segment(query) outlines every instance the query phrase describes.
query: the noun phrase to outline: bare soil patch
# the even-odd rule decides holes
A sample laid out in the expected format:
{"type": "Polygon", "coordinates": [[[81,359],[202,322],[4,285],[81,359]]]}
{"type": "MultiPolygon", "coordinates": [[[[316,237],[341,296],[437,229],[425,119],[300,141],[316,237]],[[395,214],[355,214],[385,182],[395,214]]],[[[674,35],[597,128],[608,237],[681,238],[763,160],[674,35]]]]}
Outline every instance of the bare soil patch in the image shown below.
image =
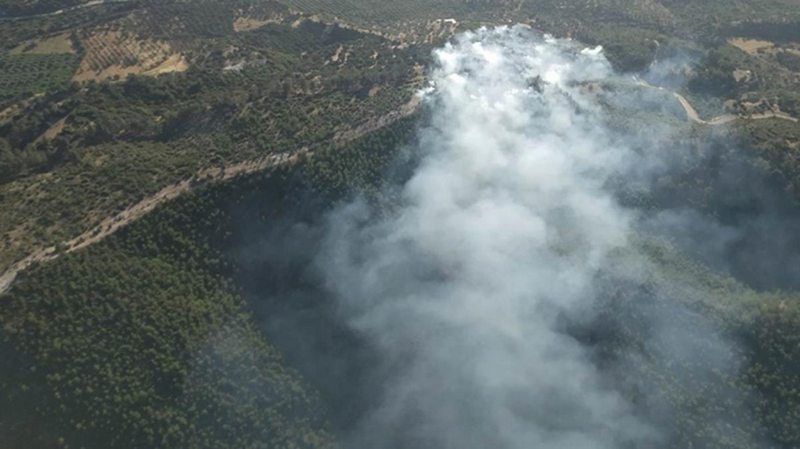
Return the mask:
{"type": "Polygon", "coordinates": [[[35,144],[36,143],[47,140],[52,140],[63,132],[65,126],[66,120],[66,116],[53,124],[41,135],[35,140],[35,144]]]}
{"type": "Polygon", "coordinates": [[[24,43],[13,49],[10,53],[17,54],[61,54],[66,53],[75,54],[75,50],[72,44],[69,34],[64,33],[54,36],[35,40],[24,43]]]}
{"type": "Polygon", "coordinates": [[[72,80],[79,81],[114,79],[123,79],[131,75],[141,75],[154,76],[165,73],[186,71],[189,67],[189,63],[183,54],[176,51],[166,42],[132,36],[127,36],[115,31],[107,31],[93,34],[83,40],[83,44],[86,49],[86,54],[72,80]]]}
{"type": "Polygon", "coordinates": [[[260,28],[268,24],[273,23],[281,23],[281,21],[276,19],[259,19],[248,17],[237,17],[233,23],[233,28],[235,32],[245,32],[255,30],[260,28]]]}
{"type": "Polygon", "coordinates": [[[772,42],[762,40],[741,38],[733,38],[728,40],[728,43],[734,46],[751,55],[755,55],[761,50],[766,50],[770,49],[776,45],[772,42]]]}

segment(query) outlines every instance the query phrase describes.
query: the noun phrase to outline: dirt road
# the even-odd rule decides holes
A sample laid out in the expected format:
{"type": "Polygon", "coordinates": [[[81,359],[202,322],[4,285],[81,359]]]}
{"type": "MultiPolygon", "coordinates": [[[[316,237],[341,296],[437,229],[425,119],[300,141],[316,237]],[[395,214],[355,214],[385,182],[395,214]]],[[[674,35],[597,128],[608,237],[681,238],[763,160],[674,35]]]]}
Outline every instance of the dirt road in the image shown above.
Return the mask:
{"type": "Polygon", "coordinates": [[[0,17],[0,21],[16,21],[35,18],[39,18],[60,15],[69,12],[101,5],[105,4],[120,3],[126,3],[132,0],[91,0],[91,1],[81,4],[61,9],[46,13],[42,13],[23,16],[4,17],[0,17]]]}
{"type": "MultiPolygon", "coordinates": [[[[795,122],[799,119],[785,113],[768,112],[759,114],[744,115],[725,114],[714,117],[708,120],[702,119],[696,110],[688,100],[682,95],[676,92],[671,92],[678,101],[684,110],[688,120],[696,123],[713,126],[724,125],[739,120],[759,120],[775,118],[795,122]]],[[[652,85],[643,80],[635,78],[638,85],[643,87],[665,91],[664,88],[652,85]]]]}
{"type": "MultiPolygon", "coordinates": [[[[0,295],[9,289],[17,274],[34,264],[55,259],[62,253],[68,253],[84,248],[102,240],[115,232],[122,227],[140,218],[153,210],[159,205],[190,191],[198,185],[226,181],[238,175],[259,172],[271,167],[295,163],[301,155],[312,155],[313,151],[306,147],[294,152],[274,154],[261,159],[242,162],[221,168],[207,168],[198,172],[194,178],[200,181],[192,184],[191,180],[184,180],[169,186],[116,214],[103,220],[99,225],[68,241],[62,243],[59,250],[55,245],[36,251],[13,265],[0,276],[0,295]]],[[[343,145],[367,134],[389,125],[394,122],[415,112],[421,104],[420,98],[415,96],[407,104],[397,110],[348,130],[337,133],[332,140],[338,145],[343,145]]],[[[769,113],[747,116],[737,116],[729,113],[705,121],[686,98],[678,93],[672,92],[683,108],[688,120],[701,124],[714,126],[727,124],[740,119],[754,120],[776,118],[798,122],[797,118],[781,113],[769,113]]],[[[638,84],[645,87],[662,90],[663,88],[650,85],[643,81],[637,80],[638,84]]]]}
{"type": "MultiPolygon", "coordinates": [[[[106,218],[97,226],[57,246],[52,246],[38,250],[12,265],[7,271],[0,276],[0,295],[8,291],[17,275],[34,264],[45,262],[55,259],[61,254],[68,253],[87,247],[104,239],[126,225],[144,216],[160,205],[205,184],[222,182],[240,175],[259,172],[273,167],[294,164],[303,156],[310,156],[314,153],[307,146],[296,151],[274,154],[259,159],[241,162],[223,167],[204,168],[196,173],[192,180],[183,180],[169,186],[114,215],[106,218]]],[[[341,146],[395,122],[416,112],[422,103],[416,94],[409,102],[397,110],[358,126],[350,130],[338,133],[334,138],[336,145],[341,146]]]]}

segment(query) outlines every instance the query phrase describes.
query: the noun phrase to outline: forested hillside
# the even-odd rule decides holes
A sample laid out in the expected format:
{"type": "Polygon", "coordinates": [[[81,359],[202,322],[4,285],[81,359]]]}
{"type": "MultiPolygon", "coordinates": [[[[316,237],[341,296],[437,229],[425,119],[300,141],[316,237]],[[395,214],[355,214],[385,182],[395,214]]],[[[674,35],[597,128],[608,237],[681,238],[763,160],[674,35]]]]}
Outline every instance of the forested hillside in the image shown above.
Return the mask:
{"type": "MultiPolygon", "coordinates": [[[[172,184],[198,176],[202,171],[316,146],[362,128],[405,105],[419,82],[416,66],[430,46],[400,49],[385,39],[294,16],[283,17],[269,7],[260,26],[236,33],[231,27],[225,39],[207,38],[192,32],[180,45],[192,49],[203,48],[204,55],[195,55],[188,72],[153,77],[135,70],[127,77],[71,85],[29,98],[8,91],[0,142],[0,201],[7,212],[0,221],[3,236],[0,266],[6,270],[11,263],[40,248],[64,242],[98,225],[103,219],[172,184]]],[[[81,67],[87,64],[88,73],[103,74],[120,51],[131,51],[144,44],[131,36],[111,41],[121,48],[105,47],[107,41],[98,38],[97,50],[85,48],[81,67]]],[[[85,31],[87,38],[129,34],[134,26],[120,19],[112,24],[120,31],[85,31]]],[[[177,11],[150,9],[152,27],[177,11]]],[[[159,30],[143,30],[138,21],[135,27],[140,36],[158,35],[159,30]]],[[[155,39],[148,44],[160,51],[172,51],[155,39]]],[[[50,57],[54,55],[24,54],[18,57],[50,57]]],[[[219,20],[210,10],[204,20],[219,20]]],[[[130,64],[140,64],[132,52],[130,64]]],[[[198,29],[209,30],[204,24],[197,24],[198,29]]],[[[224,23],[232,27],[232,16],[224,23]]]]}
{"type": "MultiPolygon", "coordinates": [[[[2,314],[5,406],[2,421],[5,441],[38,446],[129,447],[131,440],[147,447],[229,447],[231,440],[244,448],[266,443],[273,447],[322,447],[332,443],[331,436],[348,428],[369,406],[369,385],[360,383],[371,357],[369,345],[341,326],[307,265],[315,252],[315,227],[337,200],[359,195],[390,208],[393,200],[380,187],[389,176],[402,176],[414,162],[398,153],[413,134],[416,116],[342,149],[325,151],[303,163],[245,177],[184,196],[91,248],[64,257],[25,273],[7,296],[2,314]]],[[[673,296],[663,298],[617,297],[616,288],[609,285],[608,300],[598,312],[595,335],[582,335],[603,354],[624,354],[649,334],[641,318],[675,302],[716,323],[745,345],[736,356],[742,372],[708,372],[702,367],[662,357],[663,347],[646,351],[624,378],[649,387],[680,420],[669,423],[676,446],[749,448],[765,437],[788,449],[800,442],[800,395],[796,367],[789,361],[796,358],[800,304],[794,293],[758,293],[735,281],[705,269],[668,244],[657,240],[640,242],[648,256],[670,274],[670,279],[653,278],[655,283],[673,283],[673,296]],[[728,410],[755,410],[751,426],[744,426],[739,415],[725,417],[728,410]],[[719,430],[719,420],[739,425],[734,433],[719,430]]],[[[684,186],[688,203],[698,188],[716,191],[709,201],[729,201],[726,185],[684,186]]],[[[708,167],[686,167],[713,180],[708,167]]],[[[654,192],[649,202],[657,205],[664,192],[654,192]]],[[[690,323],[701,318],[689,314],[679,318],[690,323]]],[[[738,207],[724,202],[709,207],[738,207]]],[[[715,343],[696,341],[697,348],[715,343]]]]}
{"type": "MultiPolygon", "coordinates": [[[[432,52],[461,31],[499,24],[519,23],[590,46],[601,45],[614,69],[670,107],[650,114],[622,104],[602,103],[611,128],[634,134],[680,123],[676,169],[649,185],[621,189],[619,203],[654,213],[668,209],[692,209],[735,227],[772,207],[789,223],[800,223],[800,4],[797,0],[737,1],[639,0],[560,1],[552,0],[118,0],[0,0],[0,448],[341,448],[342,438],[375,406],[380,388],[375,384],[376,348],[344,324],[313,266],[327,212],[356,197],[387,215],[398,205],[394,186],[406,179],[420,157],[412,149],[418,127],[429,119],[414,93],[426,86],[432,52]]],[[[774,248],[800,243],[790,229],[779,239],[771,223],[756,223],[726,250],[731,262],[722,271],[688,245],[640,234],[635,246],[656,269],[644,284],[625,289],[609,281],[590,323],[564,323],[571,338],[587,346],[600,367],[635,354],[617,380],[638,413],[669,429],[664,448],[800,448],[800,279],[792,278],[792,256],[774,248]],[[651,347],[647,316],[674,313],[676,323],[692,337],[692,328],[711,323],[736,344],[734,371],[710,370],[657,345],[651,347]]],[[[690,351],[713,355],[715,341],[694,341],[690,351]]],[[[586,85],[601,94],[632,87],[586,85]]]]}
{"type": "MultiPolygon", "coordinates": [[[[376,187],[392,160],[390,149],[407,140],[414,123],[408,120],[361,141],[346,150],[326,152],[308,164],[243,178],[221,188],[204,189],[168,205],[90,249],[63,257],[27,273],[3,299],[3,398],[0,436],[4,444],[32,447],[228,447],[326,447],[331,444],[328,419],[314,386],[299,377],[274,345],[265,342],[252,313],[260,304],[244,301],[249,293],[239,281],[242,270],[249,269],[236,250],[253,230],[290,216],[319,218],[320,211],[348,192],[376,187]]],[[[290,304],[273,307],[300,307],[290,304]]]]}
{"type": "MultiPolygon", "coordinates": [[[[791,1],[703,5],[704,14],[696,14],[693,2],[553,2],[543,1],[485,2],[450,0],[444,2],[294,1],[217,0],[157,2],[134,0],[119,2],[74,2],[52,12],[53,2],[30,1],[5,6],[7,18],[0,18],[2,41],[0,99],[0,204],[7,212],[0,220],[0,268],[4,269],[32,254],[69,241],[91,230],[110,217],[172,185],[221,167],[258,159],[277,152],[291,152],[348,134],[405,105],[421,83],[431,49],[458,31],[483,24],[521,22],[560,36],[573,36],[591,45],[603,44],[610,60],[621,70],[643,70],[653,61],[690,60],[675,76],[686,81],[681,88],[703,117],[725,114],[747,117],[775,114],[795,118],[800,114],[796,94],[800,76],[794,60],[800,47],[792,33],[797,19],[791,1]]],[[[794,131],[780,131],[780,138],[763,138],[781,127],[796,130],[798,124],[763,121],[747,123],[759,147],[772,154],[797,147],[794,131]]],[[[784,172],[792,163],[770,158],[784,172]]]]}

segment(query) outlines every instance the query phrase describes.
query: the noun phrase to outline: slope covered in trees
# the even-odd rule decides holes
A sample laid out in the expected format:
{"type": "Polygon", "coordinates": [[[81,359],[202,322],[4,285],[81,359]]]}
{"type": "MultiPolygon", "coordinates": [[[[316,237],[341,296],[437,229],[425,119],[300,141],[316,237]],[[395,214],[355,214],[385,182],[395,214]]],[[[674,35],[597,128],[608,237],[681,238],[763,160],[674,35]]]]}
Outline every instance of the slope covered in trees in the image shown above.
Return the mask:
{"type": "Polygon", "coordinates": [[[351,188],[373,184],[391,160],[391,153],[379,150],[396,147],[407,138],[412,122],[404,121],[343,151],[353,156],[342,159],[333,152],[297,169],[283,168],[269,174],[250,177],[177,200],[98,245],[39,267],[24,276],[2,301],[3,387],[0,442],[42,447],[327,447],[331,442],[326,419],[314,388],[286,364],[278,349],[264,340],[237,281],[242,262],[228,253],[242,236],[237,215],[247,210],[250,225],[265,224],[301,206],[298,201],[303,191],[318,192],[313,204],[322,205],[351,188]]]}
{"type": "MultiPolygon", "coordinates": [[[[324,151],[302,163],[208,188],[173,201],[101,243],[32,270],[16,283],[0,316],[3,332],[4,408],[0,429],[6,441],[37,441],[40,446],[128,447],[131,440],[148,447],[229,447],[231,441],[242,447],[325,447],[369,408],[373,397],[372,348],[344,325],[309,267],[316,250],[325,212],[340,201],[358,195],[390,213],[394,201],[391,190],[382,189],[388,179],[402,179],[415,158],[403,149],[415,130],[416,115],[343,148],[324,151]]],[[[671,444],[682,447],[752,447],[765,438],[786,449],[800,442],[796,355],[800,316],[796,294],[760,293],[691,261],[682,250],[657,239],[638,244],[660,268],[651,288],[672,293],[653,298],[647,286],[632,290],[611,284],[592,324],[575,323],[574,334],[608,360],[638,354],[620,378],[634,396],[643,394],[667,407],[671,444]],[[660,347],[639,346],[650,339],[646,316],[675,312],[688,331],[697,323],[714,322],[741,345],[735,355],[740,371],[710,371],[660,347]],[[727,413],[738,410],[753,411],[750,418],[727,413]],[[732,433],[719,423],[735,425],[732,433]]],[[[726,183],[695,184],[691,179],[715,180],[714,156],[700,166],[686,166],[666,188],[683,188],[684,195],[654,190],[642,201],[654,208],[670,206],[661,200],[679,198],[689,204],[704,197],[709,213],[738,207],[726,183]]],[[[714,341],[694,341],[696,349],[713,351],[714,341]]],[[[725,158],[749,160],[747,155],[727,154],[725,158]]],[[[648,414],[647,401],[636,401],[648,414]]]]}

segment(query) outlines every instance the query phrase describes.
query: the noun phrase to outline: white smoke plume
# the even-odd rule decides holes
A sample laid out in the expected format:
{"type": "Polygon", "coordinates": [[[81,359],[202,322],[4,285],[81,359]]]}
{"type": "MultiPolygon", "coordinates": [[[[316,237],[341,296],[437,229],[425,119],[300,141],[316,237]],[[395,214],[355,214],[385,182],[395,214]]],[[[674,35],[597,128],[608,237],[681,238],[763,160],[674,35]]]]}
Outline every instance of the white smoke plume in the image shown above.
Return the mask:
{"type": "Polygon", "coordinates": [[[388,217],[376,219],[365,204],[357,202],[334,212],[318,263],[329,290],[339,299],[340,310],[354,330],[369,340],[382,357],[383,395],[354,433],[347,447],[468,449],[509,448],[598,449],[652,447],[662,438],[615,389],[592,360],[588,349],[564,331],[560,317],[585,313],[598,298],[598,276],[621,249],[630,252],[636,213],[621,206],[604,186],[621,173],[630,172],[639,157],[608,130],[592,86],[615,78],[600,49],[582,49],[573,42],[541,36],[523,27],[501,27],[468,32],[436,52],[430,87],[424,94],[432,122],[419,132],[421,163],[402,190],[402,205],[388,217]]]}

